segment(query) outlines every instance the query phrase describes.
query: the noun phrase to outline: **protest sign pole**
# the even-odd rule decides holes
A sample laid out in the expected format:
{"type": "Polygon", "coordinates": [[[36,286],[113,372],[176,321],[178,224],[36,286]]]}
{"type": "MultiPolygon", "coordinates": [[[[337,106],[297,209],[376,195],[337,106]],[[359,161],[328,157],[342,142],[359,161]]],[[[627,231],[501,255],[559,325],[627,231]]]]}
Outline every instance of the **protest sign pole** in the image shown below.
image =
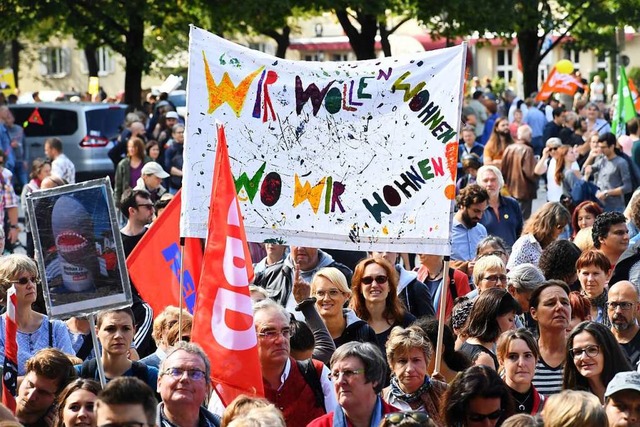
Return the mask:
{"type": "Polygon", "coordinates": [[[439,300],[439,310],[438,327],[436,349],[435,357],[434,372],[440,372],[441,361],[443,352],[442,350],[444,329],[446,314],[448,286],[450,281],[449,270],[450,256],[444,256],[444,262],[441,292],[439,300]]]}
{"type": "Polygon", "coordinates": [[[102,359],[101,360],[100,348],[98,344],[98,340],[95,332],[96,326],[95,314],[92,313],[88,316],[90,325],[91,335],[94,351],[96,357],[97,367],[101,384],[104,389],[106,383],[106,379],[102,359]]]}
{"type": "Polygon", "coordinates": [[[181,256],[179,283],[179,312],[178,319],[179,329],[178,340],[182,342],[182,313],[184,302],[183,292],[184,272],[185,264],[184,260],[185,250],[185,237],[180,237],[180,258],[181,256]]]}

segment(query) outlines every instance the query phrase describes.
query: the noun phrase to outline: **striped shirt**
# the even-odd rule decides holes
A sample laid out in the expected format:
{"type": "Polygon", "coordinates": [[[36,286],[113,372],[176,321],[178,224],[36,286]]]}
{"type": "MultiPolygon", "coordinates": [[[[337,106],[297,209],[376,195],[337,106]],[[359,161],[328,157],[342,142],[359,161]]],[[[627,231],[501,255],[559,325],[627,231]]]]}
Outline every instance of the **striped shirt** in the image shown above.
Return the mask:
{"type": "Polygon", "coordinates": [[[562,391],[563,375],[563,364],[553,368],[546,364],[544,360],[540,358],[536,366],[536,371],[532,381],[533,385],[537,390],[538,392],[546,397],[558,393],[562,391]]]}

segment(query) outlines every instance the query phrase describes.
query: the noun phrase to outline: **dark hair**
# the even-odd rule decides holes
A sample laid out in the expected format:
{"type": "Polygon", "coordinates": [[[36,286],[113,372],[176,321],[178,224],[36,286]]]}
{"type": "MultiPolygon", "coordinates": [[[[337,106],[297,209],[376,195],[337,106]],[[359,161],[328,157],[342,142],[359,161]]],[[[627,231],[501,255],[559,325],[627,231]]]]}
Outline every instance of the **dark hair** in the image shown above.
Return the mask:
{"type": "Polygon", "coordinates": [[[600,377],[601,380],[605,386],[612,380],[616,373],[620,372],[633,370],[624,352],[611,331],[605,326],[599,323],[590,321],[586,321],[579,324],[572,330],[567,339],[567,346],[566,359],[563,372],[563,389],[573,389],[590,391],[587,379],[578,373],[573,357],[571,356],[574,337],[583,332],[589,333],[594,339],[599,347],[599,351],[602,352],[604,365],[600,377]]]}
{"type": "Polygon", "coordinates": [[[583,201],[573,211],[571,223],[574,237],[579,230],[578,220],[580,211],[583,210],[593,215],[595,218],[603,212],[602,208],[596,203],[592,201],[583,201]]]}
{"type": "Polygon", "coordinates": [[[134,314],[131,308],[125,306],[124,308],[105,310],[99,311],[96,317],[96,325],[99,330],[105,317],[108,315],[116,313],[124,313],[128,315],[131,319],[132,323],[135,327],[136,323],[134,314]]]}
{"type": "MultiPolygon", "coordinates": [[[[443,344],[444,352],[442,358],[448,367],[454,371],[459,372],[471,366],[471,362],[467,356],[463,353],[455,350],[455,337],[449,325],[445,324],[443,330],[443,344]]],[[[431,317],[423,317],[416,320],[413,324],[423,330],[431,342],[434,349],[436,348],[437,343],[438,327],[439,323],[437,318],[431,317]]]]}
{"type": "Polygon", "coordinates": [[[553,108],[552,114],[554,119],[555,118],[561,116],[566,110],[564,107],[558,107],[554,109],[553,108]]]}
{"type": "Polygon", "coordinates": [[[463,169],[467,169],[470,168],[475,169],[479,169],[483,164],[480,158],[477,154],[473,153],[466,153],[468,154],[464,154],[461,158],[461,161],[463,169]]]}
{"type": "Polygon", "coordinates": [[[50,164],[48,161],[42,158],[37,158],[33,160],[30,173],[29,178],[33,179],[37,179],[38,176],[42,170],[45,165],[50,164]]]}
{"type": "Polygon", "coordinates": [[[303,321],[293,319],[290,323],[291,336],[290,337],[290,345],[291,351],[304,351],[313,350],[315,346],[315,341],[313,333],[307,324],[303,321]]]}
{"type": "Polygon", "coordinates": [[[401,322],[406,311],[404,305],[397,295],[398,278],[398,274],[395,268],[386,259],[378,257],[374,258],[369,257],[361,261],[356,266],[352,278],[352,297],[349,306],[356,314],[360,318],[366,321],[370,320],[371,316],[366,307],[361,281],[364,275],[364,272],[367,266],[374,263],[382,267],[385,271],[388,279],[389,291],[387,296],[385,309],[382,316],[393,323],[397,323],[401,322]]]}
{"type": "Polygon", "coordinates": [[[94,380],[79,378],[67,385],[57,398],[58,403],[57,416],[55,427],[65,427],[63,416],[63,412],[65,408],[66,401],[72,393],[78,390],[85,390],[90,392],[97,396],[101,389],[100,384],[94,380]]]}
{"type": "Polygon", "coordinates": [[[612,147],[610,146],[615,146],[617,142],[616,137],[613,133],[609,132],[605,132],[607,133],[603,133],[598,139],[598,142],[603,142],[607,144],[607,146],[612,147]]]}
{"type": "Polygon", "coordinates": [[[595,249],[599,249],[601,245],[600,238],[606,238],[609,232],[612,225],[616,225],[622,223],[626,223],[626,218],[623,213],[619,212],[604,212],[597,216],[594,223],[592,227],[592,236],[595,249]]]}
{"type": "Polygon", "coordinates": [[[160,148],[158,141],[154,140],[149,140],[145,145],[145,153],[146,153],[148,157],[151,149],[151,148],[156,147],[160,148]]]}
{"type": "Polygon", "coordinates": [[[585,268],[589,266],[594,266],[608,274],[612,267],[610,260],[601,252],[597,250],[588,250],[581,254],[575,264],[576,271],[585,268]]]}
{"type": "Polygon", "coordinates": [[[479,185],[475,184],[471,184],[462,189],[456,198],[456,202],[459,207],[463,208],[467,208],[473,204],[482,203],[489,200],[489,196],[487,192],[484,188],[479,185]]]}
{"type": "Polygon", "coordinates": [[[133,208],[135,209],[138,207],[136,199],[139,196],[146,200],[150,200],[150,193],[143,189],[135,189],[127,188],[123,193],[121,199],[121,203],[120,208],[123,215],[127,218],[129,218],[129,208],[133,208]]]}
{"type": "Polygon", "coordinates": [[[493,235],[489,235],[481,240],[477,245],[476,250],[476,257],[480,256],[480,251],[487,246],[497,247],[498,248],[505,253],[508,258],[509,252],[508,246],[505,241],[505,240],[498,236],[493,235]]]}
{"type": "Polygon", "coordinates": [[[60,392],[67,384],[78,376],[73,364],[67,355],[55,348],[44,348],[35,353],[35,355],[28,359],[25,364],[25,369],[27,373],[32,372],[39,376],[59,382],[56,394],[60,392]]]}
{"type": "Polygon", "coordinates": [[[543,291],[547,288],[552,287],[559,287],[565,291],[568,297],[571,291],[569,287],[565,282],[558,280],[547,280],[541,284],[533,291],[529,300],[530,307],[538,309],[537,308],[540,302],[540,296],[543,291]]]}
{"type": "Polygon", "coordinates": [[[63,151],[62,141],[59,138],[53,137],[45,140],[45,146],[49,145],[50,148],[62,153],[63,151]]]}
{"type": "Polygon", "coordinates": [[[485,342],[494,342],[499,336],[501,332],[497,321],[497,317],[512,312],[517,313],[521,310],[519,304],[507,290],[499,288],[490,288],[482,292],[475,301],[469,317],[469,321],[465,329],[465,334],[469,337],[473,337],[485,342]]]}
{"type": "Polygon", "coordinates": [[[582,321],[587,320],[591,313],[591,304],[589,300],[586,296],[581,295],[580,291],[573,291],[569,293],[569,297],[571,308],[571,318],[578,318],[582,321]]]}
{"type": "Polygon", "coordinates": [[[335,364],[347,358],[352,357],[360,359],[364,365],[366,383],[375,383],[374,390],[376,394],[380,392],[384,386],[385,380],[387,373],[387,363],[380,349],[377,345],[371,343],[365,342],[352,341],[344,344],[337,348],[331,357],[330,362],[331,368],[335,364]]]}
{"type": "Polygon", "coordinates": [[[156,412],[158,403],[151,388],[146,383],[135,377],[119,377],[110,381],[98,395],[98,401],[107,405],[121,405],[125,404],[142,405],[148,424],[155,425],[156,419],[156,412]]]}
{"type": "Polygon", "coordinates": [[[575,265],[581,254],[581,250],[572,242],[563,239],[554,241],[543,250],[539,260],[538,266],[542,271],[546,279],[556,279],[568,282],[569,279],[574,278],[576,271],[575,265]]]}
{"type": "Polygon", "coordinates": [[[513,414],[514,410],[513,398],[507,387],[498,374],[495,369],[482,365],[478,366],[473,366],[458,374],[446,391],[441,406],[443,424],[447,426],[457,426],[466,425],[466,421],[465,417],[468,412],[470,401],[475,398],[500,398],[501,402],[501,409],[503,413],[497,425],[499,425],[506,419],[513,414]]]}
{"type": "Polygon", "coordinates": [[[637,117],[633,117],[628,121],[626,123],[626,133],[630,135],[631,134],[638,134],[638,130],[640,127],[639,125],[640,123],[637,117]]]}

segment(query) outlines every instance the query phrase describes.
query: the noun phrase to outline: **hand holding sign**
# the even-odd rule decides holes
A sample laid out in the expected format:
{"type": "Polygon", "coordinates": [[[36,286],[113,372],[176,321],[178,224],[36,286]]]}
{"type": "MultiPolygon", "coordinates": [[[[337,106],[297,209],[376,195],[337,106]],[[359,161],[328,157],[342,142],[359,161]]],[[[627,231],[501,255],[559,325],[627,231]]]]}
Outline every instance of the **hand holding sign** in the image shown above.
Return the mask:
{"type": "Polygon", "coordinates": [[[292,292],[297,303],[299,303],[310,297],[310,286],[300,275],[300,270],[297,264],[294,269],[294,273],[293,288],[292,292]]]}

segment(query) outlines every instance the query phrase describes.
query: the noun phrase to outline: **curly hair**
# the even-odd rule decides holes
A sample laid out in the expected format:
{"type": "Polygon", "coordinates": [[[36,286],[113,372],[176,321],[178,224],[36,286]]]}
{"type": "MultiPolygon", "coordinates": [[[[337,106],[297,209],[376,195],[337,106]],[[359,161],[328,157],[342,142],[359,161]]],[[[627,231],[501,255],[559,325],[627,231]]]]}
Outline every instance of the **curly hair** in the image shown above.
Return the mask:
{"type": "Polygon", "coordinates": [[[568,283],[570,278],[575,280],[576,268],[576,262],[581,254],[581,250],[573,243],[567,240],[562,239],[551,242],[542,252],[539,260],[538,265],[547,280],[554,279],[562,280],[568,283]]]}
{"type": "Polygon", "coordinates": [[[547,247],[554,239],[556,231],[565,227],[572,218],[569,212],[560,202],[547,202],[527,220],[521,235],[529,234],[533,235],[543,249],[547,247]]]}
{"type": "Polygon", "coordinates": [[[479,185],[475,184],[471,184],[462,189],[456,198],[457,205],[461,208],[466,208],[472,205],[485,202],[489,200],[489,196],[487,192],[484,188],[479,185]]]}
{"type": "Polygon", "coordinates": [[[406,311],[404,305],[397,295],[398,278],[398,274],[394,267],[384,258],[377,257],[375,258],[367,258],[359,262],[355,268],[352,279],[352,297],[349,306],[361,320],[367,321],[371,319],[371,315],[367,309],[363,291],[362,279],[367,265],[376,264],[380,266],[385,270],[387,277],[387,281],[389,288],[385,308],[383,313],[383,317],[392,323],[397,323],[401,322],[406,311]]]}
{"type": "Polygon", "coordinates": [[[623,223],[626,223],[626,218],[623,213],[617,212],[604,212],[596,217],[595,221],[592,227],[592,234],[594,246],[596,249],[600,249],[601,245],[601,239],[606,238],[610,230],[611,226],[623,223]]]}

